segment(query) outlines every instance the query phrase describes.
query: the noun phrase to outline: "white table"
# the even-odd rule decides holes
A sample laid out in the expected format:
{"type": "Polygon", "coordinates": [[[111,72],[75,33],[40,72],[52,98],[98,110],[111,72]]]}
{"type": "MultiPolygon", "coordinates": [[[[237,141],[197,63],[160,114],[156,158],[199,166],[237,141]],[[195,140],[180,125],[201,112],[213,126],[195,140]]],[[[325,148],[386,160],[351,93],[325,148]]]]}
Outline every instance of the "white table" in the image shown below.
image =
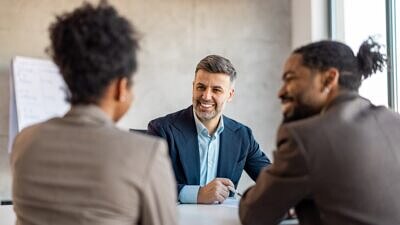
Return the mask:
{"type": "MultiPolygon", "coordinates": [[[[238,200],[234,199],[228,199],[222,204],[207,205],[195,204],[182,204],[178,205],[178,211],[179,225],[241,225],[239,218],[238,211],[238,200]]],[[[295,220],[285,220],[279,225],[297,225],[299,221],[295,220]]]]}
{"type": "MultiPolygon", "coordinates": [[[[237,209],[238,202],[234,200],[229,200],[224,204],[209,205],[193,204],[182,204],[178,205],[178,215],[179,225],[240,225],[238,214],[238,207],[237,209]]],[[[0,206],[0,225],[14,225],[16,220],[12,205],[7,206],[0,206]]],[[[297,221],[284,221],[281,225],[297,224],[297,221]]]]}
{"type": "MultiPolygon", "coordinates": [[[[223,207],[219,205],[188,205],[178,205],[179,225],[240,225],[239,218],[238,219],[237,209],[233,208],[223,207]]],[[[0,206],[0,225],[15,225],[16,220],[14,211],[12,206],[0,206]]]]}
{"type": "Polygon", "coordinates": [[[237,200],[228,199],[228,201],[224,204],[205,205],[197,204],[182,204],[178,205],[178,211],[179,225],[241,225],[238,214],[238,204],[237,200]]]}
{"type": "Polygon", "coordinates": [[[11,205],[0,205],[0,224],[3,225],[15,225],[16,218],[13,210],[13,206],[11,205]]]}

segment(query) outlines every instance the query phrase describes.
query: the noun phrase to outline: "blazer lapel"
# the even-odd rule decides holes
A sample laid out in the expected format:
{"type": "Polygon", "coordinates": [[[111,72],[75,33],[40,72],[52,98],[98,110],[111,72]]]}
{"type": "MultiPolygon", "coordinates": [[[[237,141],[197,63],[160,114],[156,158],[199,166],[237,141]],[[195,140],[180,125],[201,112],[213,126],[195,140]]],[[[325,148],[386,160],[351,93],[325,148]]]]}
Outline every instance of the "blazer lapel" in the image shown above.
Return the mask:
{"type": "Polygon", "coordinates": [[[229,178],[232,176],[233,170],[235,166],[239,156],[240,150],[240,146],[238,146],[238,141],[234,131],[235,129],[232,123],[228,118],[224,117],[224,126],[225,126],[224,130],[221,134],[220,139],[220,144],[218,164],[217,173],[217,177],[229,178]]]}
{"type": "Polygon", "coordinates": [[[182,165],[188,184],[192,184],[194,185],[199,184],[200,180],[200,163],[198,145],[197,131],[195,125],[193,114],[193,110],[192,106],[185,110],[181,119],[177,120],[174,126],[179,130],[180,135],[176,135],[176,146],[179,153],[180,161],[182,165]]]}

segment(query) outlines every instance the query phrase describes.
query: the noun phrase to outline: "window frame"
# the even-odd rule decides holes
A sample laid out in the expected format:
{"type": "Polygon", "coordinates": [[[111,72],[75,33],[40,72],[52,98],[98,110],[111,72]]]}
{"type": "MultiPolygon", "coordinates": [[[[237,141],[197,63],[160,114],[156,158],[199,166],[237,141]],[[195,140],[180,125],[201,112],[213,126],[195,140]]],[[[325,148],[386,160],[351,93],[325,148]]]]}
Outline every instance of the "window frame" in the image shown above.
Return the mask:
{"type": "MultiPolygon", "coordinates": [[[[397,52],[396,48],[397,44],[396,39],[396,0],[385,0],[386,18],[386,31],[387,53],[386,51],[387,59],[387,85],[388,91],[387,95],[388,99],[388,106],[395,111],[399,112],[398,79],[397,66],[397,52]]],[[[343,31],[339,31],[337,21],[338,21],[337,14],[341,13],[338,9],[338,5],[342,4],[340,0],[328,0],[328,31],[329,39],[333,40],[338,38],[343,31]]]]}

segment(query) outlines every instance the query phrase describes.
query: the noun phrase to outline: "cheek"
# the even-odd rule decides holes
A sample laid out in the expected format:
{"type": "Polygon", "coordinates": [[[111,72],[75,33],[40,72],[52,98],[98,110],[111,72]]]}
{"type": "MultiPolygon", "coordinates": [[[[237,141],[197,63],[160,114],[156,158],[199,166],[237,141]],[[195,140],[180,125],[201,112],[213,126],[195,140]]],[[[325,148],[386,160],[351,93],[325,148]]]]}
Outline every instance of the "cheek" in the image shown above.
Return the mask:
{"type": "Polygon", "coordinates": [[[200,93],[194,90],[193,89],[192,97],[195,99],[197,99],[202,95],[198,94],[200,93]]]}
{"type": "Polygon", "coordinates": [[[289,96],[295,98],[293,99],[297,99],[301,98],[301,96],[307,92],[307,90],[303,85],[299,84],[289,84],[285,86],[285,91],[289,96]]]}
{"type": "Polygon", "coordinates": [[[308,105],[313,106],[319,106],[323,100],[323,94],[314,88],[310,87],[309,88],[307,91],[306,90],[302,96],[302,102],[308,105]]]}
{"type": "Polygon", "coordinates": [[[315,93],[315,87],[311,84],[306,81],[302,80],[302,81],[295,82],[290,85],[288,85],[288,89],[290,94],[304,98],[312,97],[315,93]]]}
{"type": "Polygon", "coordinates": [[[228,96],[222,95],[224,96],[216,96],[214,97],[214,101],[219,105],[221,106],[225,104],[228,100],[228,96]]]}

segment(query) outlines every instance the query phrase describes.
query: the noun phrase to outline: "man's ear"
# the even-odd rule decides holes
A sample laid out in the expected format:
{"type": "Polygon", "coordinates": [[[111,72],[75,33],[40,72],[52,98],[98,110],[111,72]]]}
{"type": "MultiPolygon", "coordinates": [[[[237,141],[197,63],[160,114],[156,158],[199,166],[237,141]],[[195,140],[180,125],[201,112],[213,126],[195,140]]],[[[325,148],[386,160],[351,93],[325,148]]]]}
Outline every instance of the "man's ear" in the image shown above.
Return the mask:
{"type": "Polygon", "coordinates": [[[120,102],[124,102],[128,100],[129,90],[129,83],[128,78],[124,77],[125,78],[119,78],[116,83],[116,89],[115,96],[115,100],[120,102]]]}
{"type": "Polygon", "coordinates": [[[231,88],[229,92],[228,101],[227,99],[228,102],[232,101],[233,97],[235,93],[235,89],[233,88],[231,88]]]}
{"type": "Polygon", "coordinates": [[[321,79],[323,91],[329,91],[336,88],[338,86],[339,78],[339,71],[335,68],[331,67],[333,68],[330,68],[322,74],[322,81],[321,79]]]}

